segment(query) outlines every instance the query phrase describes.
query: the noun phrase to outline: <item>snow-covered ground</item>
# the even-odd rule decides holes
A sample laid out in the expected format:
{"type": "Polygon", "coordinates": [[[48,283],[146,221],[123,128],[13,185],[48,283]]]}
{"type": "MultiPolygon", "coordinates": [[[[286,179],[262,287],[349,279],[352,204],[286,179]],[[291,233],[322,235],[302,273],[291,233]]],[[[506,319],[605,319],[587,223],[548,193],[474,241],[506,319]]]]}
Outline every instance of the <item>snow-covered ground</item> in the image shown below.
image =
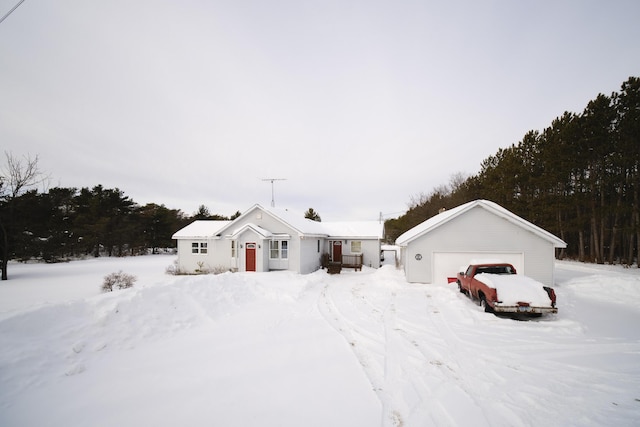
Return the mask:
{"type": "Polygon", "coordinates": [[[10,264],[10,280],[0,283],[0,425],[5,426],[399,426],[627,426],[640,425],[640,270],[557,262],[558,314],[529,321],[517,321],[484,313],[452,285],[406,284],[403,273],[390,266],[330,276],[322,270],[305,276],[287,272],[222,274],[215,276],[172,276],[164,273],[176,257],[167,255],[117,259],[95,259],[54,265],[10,264]],[[134,288],[106,294],[100,292],[103,276],[121,270],[139,277],[134,288]]]}

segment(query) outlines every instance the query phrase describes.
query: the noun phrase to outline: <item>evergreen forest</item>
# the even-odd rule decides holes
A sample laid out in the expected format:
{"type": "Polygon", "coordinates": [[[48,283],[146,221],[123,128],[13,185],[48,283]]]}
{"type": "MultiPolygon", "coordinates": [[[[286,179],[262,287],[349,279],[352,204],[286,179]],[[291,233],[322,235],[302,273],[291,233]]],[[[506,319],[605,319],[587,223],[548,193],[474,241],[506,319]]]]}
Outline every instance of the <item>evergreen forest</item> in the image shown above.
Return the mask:
{"type": "MultiPolygon", "coordinates": [[[[108,189],[98,185],[91,188],[52,188],[45,192],[34,190],[22,191],[4,191],[0,204],[0,242],[3,280],[7,277],[6,269],[8,259],[21,261],[35,259],[51,262],[57,262],[79,257],[94,256],[119,256],[157,253],[176,246],[171,237],[178,230],[195,219],[230,219],[221,215],[211,214],[204,204],[190,217],[180,211],[153,203],[140,206],[118,189],[108,189]]],[[[2,184],[6,190],[9,182],[15,183],[15,177],[30,167],[9,169],[14,172],[2,184]]],[[[35,167],[34,158],[25,164],[35,167]]],[[[12,157],[9,163],[16,162],[12,157]]],[[[238,211],[233,217],[239,216],[238,211]]]]}
{"type": "Polygon", "coordinates": [[[560,258],[568,258],[587,262],[632,264],[637,261],[640,239],[640,77],[631,77],[621,85],[621,90],[610,95],[599,94],[587,104],[583,112],[565,112],[554,120],[546,129],[528,131],[521,141],[498,151],[481,162],[479,173],[472,176],[453,175],[450,183],[439,186],[429,193],[413,197],[408,210],[402,217],[385,221],[388,242],[393,242],[400,234],[438,213],[442,208],[449,209],[472,200],[483,199],[494,201],[512,212],[562,238],[569,245],[555,255],[560,258]]]}

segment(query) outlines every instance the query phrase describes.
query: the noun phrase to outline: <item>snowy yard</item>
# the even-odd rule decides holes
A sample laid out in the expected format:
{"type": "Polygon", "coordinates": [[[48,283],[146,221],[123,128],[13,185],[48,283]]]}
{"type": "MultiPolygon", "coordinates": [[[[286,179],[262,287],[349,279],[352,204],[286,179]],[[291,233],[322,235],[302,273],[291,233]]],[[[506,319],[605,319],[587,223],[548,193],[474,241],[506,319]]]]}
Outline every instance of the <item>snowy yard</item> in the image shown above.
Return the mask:
{"type": "Polygon", "coordinates": [[[349,426],[631,426],[640,424],[640,270],[559,262],[556,267],[559,314],[529,321],[517,321],[486,314],[451,285],[407,284],[402,273],[390,266],[331,276],[322,270],[305,276],[287,272],[222,274],[217,276],[172,276],[164,273],[175,256],[151,256],[121,259],[95,259],[54,265],[10,264],[10,281],[0,283],[0,426],[349,426]],[[135,288],[106,294],[99,293],[104,275],[121,270],[138,276],[135,288]]]}

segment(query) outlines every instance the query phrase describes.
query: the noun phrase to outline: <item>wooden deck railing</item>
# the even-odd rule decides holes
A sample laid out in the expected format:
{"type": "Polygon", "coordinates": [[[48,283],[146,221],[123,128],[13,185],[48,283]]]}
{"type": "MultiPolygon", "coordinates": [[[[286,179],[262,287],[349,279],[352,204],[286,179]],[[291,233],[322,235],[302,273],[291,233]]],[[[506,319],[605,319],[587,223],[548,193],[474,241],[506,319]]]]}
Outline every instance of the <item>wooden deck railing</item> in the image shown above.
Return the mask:
{"type": "Polygon", "coordinates": [[[361,270],[362,269],[363,261],[363,254],[356,254],[352,255],[342,255],[342,267],[349,268],[353,268],[357,270],[361,270]]]}
{"type": "Polygon", "coordinates": [[[341,260],[339,261],[330,261],[329,254],[324,254],[321,261],[322,263],[322,267],[327,269],[330,274],[339,274],[342,268],[353,268],[361,271],[363,263],[363,254],[346,255],[342,255],[341,260]]]}

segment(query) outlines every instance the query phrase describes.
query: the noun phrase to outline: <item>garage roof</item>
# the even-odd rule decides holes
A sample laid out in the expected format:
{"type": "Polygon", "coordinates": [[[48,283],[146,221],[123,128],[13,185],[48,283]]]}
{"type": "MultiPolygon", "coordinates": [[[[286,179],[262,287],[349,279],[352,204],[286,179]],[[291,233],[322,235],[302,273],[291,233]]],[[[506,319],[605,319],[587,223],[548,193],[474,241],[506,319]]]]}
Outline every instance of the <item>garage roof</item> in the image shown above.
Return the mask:
{"type": "Polygon", "coordinates": [[[482,208],[523,228],[554,244],[555,248],[564,248],[568,244],[554,235],[509,211],[496,203],[486,200],[480,199],[459,206],[450,210],[447,210],[436,215],[419,224],[401,235],[396,239],[396,244],[400,246],[405,246],[413,240],[423,235],[457,217],[474,208],[478,207],[482,208]]]}

